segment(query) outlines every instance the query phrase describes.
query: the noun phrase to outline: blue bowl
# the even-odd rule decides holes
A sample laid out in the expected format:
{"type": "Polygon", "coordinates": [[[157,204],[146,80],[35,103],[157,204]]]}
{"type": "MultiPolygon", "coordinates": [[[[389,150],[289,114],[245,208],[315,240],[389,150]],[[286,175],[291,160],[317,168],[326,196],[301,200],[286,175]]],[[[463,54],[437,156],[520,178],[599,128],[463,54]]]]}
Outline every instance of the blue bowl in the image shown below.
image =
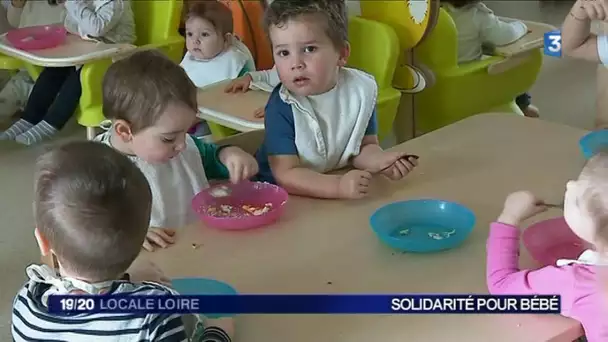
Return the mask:
{"type": "MultiPolygon", "coordinates": [[[[235,295],[239,293],[231,286],[223,282],[211,279],[203,278],[177,278],[172,280],[172,286],[180,295],[235,295]]],[[[229,317],[233,315],[218,313],[216,314],[205,314],[206,317],[211,318],[229,317]]]]}
{"type": "Polygon", "coordinates": [[[401,251],[423,253],[434,252],[453,248],[463,243],[473,230],[476,220],[474,213],[468,208],[457,203],[433,199],[422,199],[397,202],[379,208],[371,215],[370,222],[372,229],[383,243],[393,248],[401,251]]]}
{"type": "Polygon", "coordinates": [[[601,129],[603,130],[594,131],[589,133],[580,139],[579,144],[583,154],[586,159],[590,158],[596,153],[603,149],[608,149],[608,129],[601,129]]]}

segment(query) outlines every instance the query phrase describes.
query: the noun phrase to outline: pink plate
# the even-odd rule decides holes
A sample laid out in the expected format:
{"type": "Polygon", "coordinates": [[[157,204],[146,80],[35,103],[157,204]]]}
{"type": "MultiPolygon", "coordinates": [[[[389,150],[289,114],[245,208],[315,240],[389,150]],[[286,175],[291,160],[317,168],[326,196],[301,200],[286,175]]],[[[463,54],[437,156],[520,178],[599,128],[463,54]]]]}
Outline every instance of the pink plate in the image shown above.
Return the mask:
{"type": "Polygon", "coordinates": [[[577,259],[586,248],[586,243],[572,232],[563,217],[560,217],[539,222],[527,228],[523,233],[523,243],[533,258],[544,266],[549,265],[554,265],[558,259],[577,259]]]}
{"type": "Polygon", "coordinates": [[[273,223],[282,215],[284,206],[288,199],[288,195],[285,190],[273,184],[245,181],[235,185],[227,183],[214,186],[199,193],[192,200],[192,208],[206,224],[216,228],[230,230],[242,230],[260,227],[273,223]],[[227,190],[223,195],[221,189],[227,190]],[[256,208],[247,208],[247,206],[256,208]]]}
{"type": "Polygon", "coordinates": [[[28,51],[52,48],[60,45],[64,43],[67,35],[67,32],[63,25],[57,24],[53,25],[47,25],[27,27],[10,30],[6,35],[7,40],[16,48],[28,51]]]}

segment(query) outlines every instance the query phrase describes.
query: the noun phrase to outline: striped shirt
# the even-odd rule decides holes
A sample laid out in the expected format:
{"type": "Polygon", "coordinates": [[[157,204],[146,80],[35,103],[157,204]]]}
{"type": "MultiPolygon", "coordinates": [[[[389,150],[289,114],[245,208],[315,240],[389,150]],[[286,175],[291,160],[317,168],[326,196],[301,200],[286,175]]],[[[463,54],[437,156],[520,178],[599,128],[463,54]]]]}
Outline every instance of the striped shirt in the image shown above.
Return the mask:
{"type": "MultiPolygon", "coordinates": [[[[110,341],[148,342],[149,341],[168,342],[189,341],[190,332],[185,331],[181,314],[118,314],[106,313],[80,314],[69,316],[58,316],[49,313],[47,307],[44,303],[43,296],[53,285],[42,282],[31,280],[18,292],[13,304],[12,319],[12,335],[14,341],[28,341],[51,342],[67,341],[71,342],[110,341]]],[[[158,284],[145,282],[140,284],[132,283],[127,280],[113,282],[107,294],[117,294],[138,296],[175,294],[172,290],[158,284]]],[[[197,342],[230,342],[228,335],[221,329],[214,327],[206,328],[201,338],[197,338],[197,342]]]]}

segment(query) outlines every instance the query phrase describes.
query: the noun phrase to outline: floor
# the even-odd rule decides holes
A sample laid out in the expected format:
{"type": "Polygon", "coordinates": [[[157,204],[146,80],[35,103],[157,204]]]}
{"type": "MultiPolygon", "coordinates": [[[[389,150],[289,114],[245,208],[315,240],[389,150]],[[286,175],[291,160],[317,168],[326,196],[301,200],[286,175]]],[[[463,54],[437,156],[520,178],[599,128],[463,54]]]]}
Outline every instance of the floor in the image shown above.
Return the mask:
{"type": "MultiPolygon", "coordinates": [[[[32,201],[33,168],[35,157],[43,150],[44,146],[25,148],[9,142],[0,142],[1,188],[0,207],[3,211],[2,218],[4,223],[0,235],[0,269],[4,269],[4,278],[0,280],[0,341],[10,341],[10,318],[12,298],[25,279],[24,268],[30,263],[39,262],[39,256],[34,239],[31,211],[32,201]]],[[[596,65],[564,59],[547,58],[536,84],[530,91],[534,102],[540,109],[542,119],[584,128],[592,128],[595,112],[595,79],[596,65]],[[576,89],[576,95],[572,92],[576,89]]],[[[570,5],[569,1],[544,2],[542,6],[536,1],[492,1],[486,2],[498,15],[545,22],[558,26],[566,15],[570,5]]],[[[85,138],[84,130],[74,126],[69,128],[62,135],[61,139],[85,138]]],[[[515,131],[512,139],[518,139],[515,131]]]]}

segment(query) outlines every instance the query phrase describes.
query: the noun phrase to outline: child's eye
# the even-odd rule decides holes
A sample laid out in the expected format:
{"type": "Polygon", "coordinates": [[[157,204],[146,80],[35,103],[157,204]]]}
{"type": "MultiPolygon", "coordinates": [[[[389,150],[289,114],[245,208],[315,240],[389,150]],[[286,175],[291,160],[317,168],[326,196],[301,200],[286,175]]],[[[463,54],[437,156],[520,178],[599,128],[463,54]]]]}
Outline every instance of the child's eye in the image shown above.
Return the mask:
{"type": "Polygon", "coordinates": [[[161,140],[165,143],[174,143],[176,139],[177,138],[172,138],[162,137],[161,140]]]}
{"type": "Polygon", "coordinates": [[[208,37],[211,35],[209,33],[205,32],[203,34],[202,32],[202,37],[208,37]]]}
{"type": "Polygon", "coordinates": [[[305,52],[308,53],[312,53],[316,51],[317,49],[317,47],[313,46],[306,46],[304,49],[305,52]]]}
{"type": "Polygon", "coordinates": [[[286,50],[281,50],[277,52],[277,55],[281,57],[285,57],[289,55],[289,52],[286,50]]]}
{"type": "Polygon", "coordinates": [[[188,37],[192,37],[193,34],[190,32],[186,32],[186,34],[188,37]]]}

